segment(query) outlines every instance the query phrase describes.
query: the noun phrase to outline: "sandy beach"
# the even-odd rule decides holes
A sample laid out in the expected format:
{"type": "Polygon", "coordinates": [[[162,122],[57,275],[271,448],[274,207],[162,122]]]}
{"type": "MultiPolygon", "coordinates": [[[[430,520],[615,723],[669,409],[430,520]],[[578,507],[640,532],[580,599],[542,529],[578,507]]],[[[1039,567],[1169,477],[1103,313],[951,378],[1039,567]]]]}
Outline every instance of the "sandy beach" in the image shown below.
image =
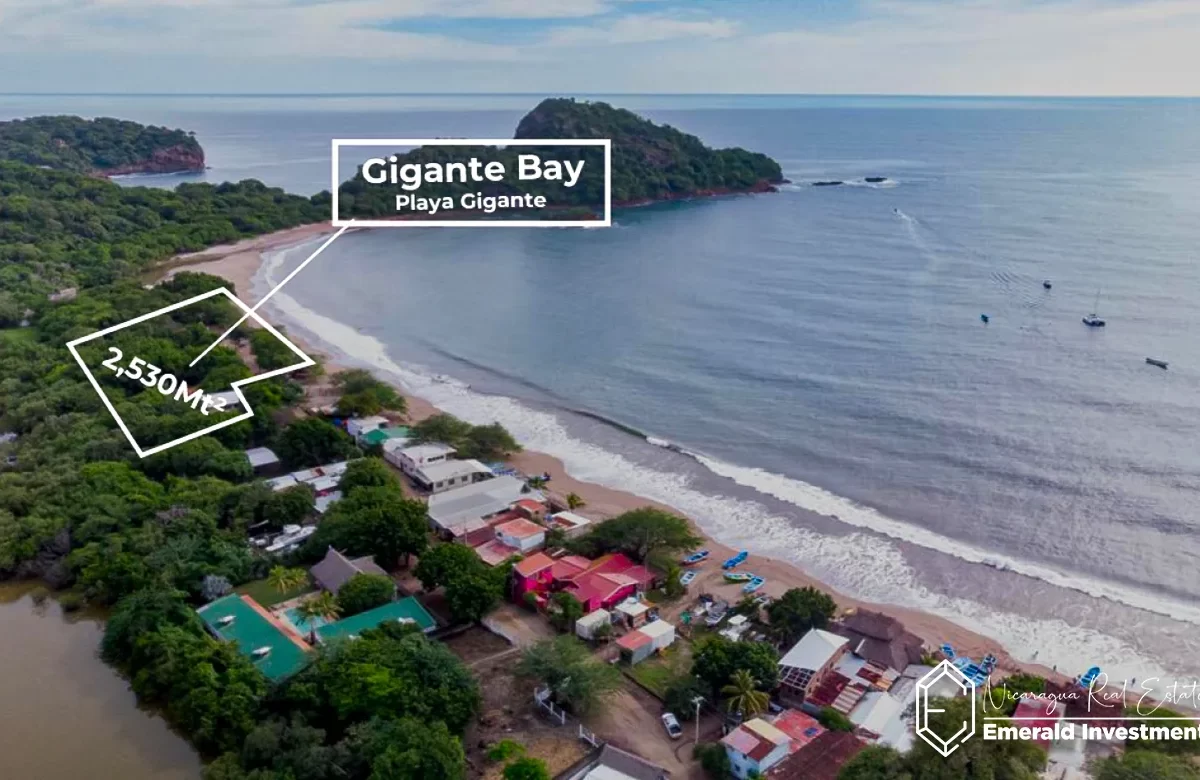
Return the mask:
{"type": "MultiPolygon", "coordinates": [[[[949,642],[958,652],[978,659],[990,652],[997,656],[1001,670],[1023,671],[1062,681],[1068,678],[1047,667],[1015,660],[996,640],[978,634],[941,617],[902,607],[864,602],[842,594],[803,572],[793,564],[754,554],[746,567],[768,580],[762,592],[777,597],[789,588],[811,586],[832,594],[841,610],[868,609],[889,614],[902,621],[907,629],[922,638],[930,649],[949,642]]],[[[166,264],[166,278],[182,271],[198,271],[222,277],[232,283],[241,299],[252,307],[257,301],[251,282],[263,262],[265,253],[293,246],[333,231],[328,223],[308,225],[176,257],[166,264]]],[[[677,509],[629,493],[573,478],[558,459],[543,453],[527,450],[510,459],[516,467],[528,474],[550,473],[552,491],[561,495],[574,492],[587,502],[579,513],[597,519],[615,515],[630,509],[650,505],[679,513],[677,509]]],[[[741,597],[740,586],[725,584],[717,564],[710,561],[690,588],[693,593],[710,592],[734,602],[741,597]]],[[[416,422],[440,411],[430,402],[406,393],[409,421],[416,422]]],[[[289,334],[303,349],[320,356],[330,374],[339,370],[338,355],[330,355],[293,334],[289,334]]],[[[705,545],[712,553],[710,560],[720,561],[736,552],[695,528],[706,539],[705,545]]],[[[326,383],[310,389],[310,396],[319,395],[326,383]]],[[[313,396],[314,406],[329,402],[313,396]]]]}

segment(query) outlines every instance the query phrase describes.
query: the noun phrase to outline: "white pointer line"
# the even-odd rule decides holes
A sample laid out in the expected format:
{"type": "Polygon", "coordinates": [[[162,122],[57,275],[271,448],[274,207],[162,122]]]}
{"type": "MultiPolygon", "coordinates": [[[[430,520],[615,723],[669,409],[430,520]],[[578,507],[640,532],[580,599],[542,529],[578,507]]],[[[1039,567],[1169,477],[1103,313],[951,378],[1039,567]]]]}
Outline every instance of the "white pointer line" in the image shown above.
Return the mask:
{"type": "Polygon", "coordinates": [[[225,339],[260,307],[304,268],[352,225],[348,224],[341,227],[336,233],[329,237],[326,241],[251,308],[236,322],[194,359],[189,364],[189,368],[194,366],[202,359],[216,346],[225,339]]]}

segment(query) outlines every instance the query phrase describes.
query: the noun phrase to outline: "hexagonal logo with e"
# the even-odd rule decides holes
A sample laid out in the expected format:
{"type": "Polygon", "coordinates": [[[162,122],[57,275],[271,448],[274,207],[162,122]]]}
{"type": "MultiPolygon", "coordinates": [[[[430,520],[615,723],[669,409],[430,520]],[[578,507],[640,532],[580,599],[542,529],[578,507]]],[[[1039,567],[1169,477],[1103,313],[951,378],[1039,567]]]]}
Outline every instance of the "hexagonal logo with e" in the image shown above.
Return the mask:
{"type": "Polygon", "coordinates": [[[914,711],[916,722],[915,734],[946,758],[975,734],[975,683],[948,660],[944,660],[918,681],[916,686],[914,711]],[[936,705],[936,699],[966,695],[971,699],[970,718],[960,723],[947,723],[937,716],[947,712],[936,705]]]}

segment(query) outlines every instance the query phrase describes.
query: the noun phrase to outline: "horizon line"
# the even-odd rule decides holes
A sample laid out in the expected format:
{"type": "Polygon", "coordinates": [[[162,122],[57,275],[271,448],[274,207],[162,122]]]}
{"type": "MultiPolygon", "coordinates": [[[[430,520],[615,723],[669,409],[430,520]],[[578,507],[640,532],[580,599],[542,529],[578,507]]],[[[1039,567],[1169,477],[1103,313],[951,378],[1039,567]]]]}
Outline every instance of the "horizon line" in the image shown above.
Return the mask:
{"type": "Polygon", "coordinates": [[[750,97],[885,98],[1076,100],[1200,100],[1200,93],[1192,95],[1175,94],[1135,95],[1109,94],[1031,94],[1009,93],[932,93],[814,92],[645,92],[609,91],[563,92],[556,89],[520,92],[470,92],[464,91],[374,92],[119,92],[31,91],[0,91],[0,96],[11,97],[257,97],[497,97],[561,96],[596,97],[750,97]]]}

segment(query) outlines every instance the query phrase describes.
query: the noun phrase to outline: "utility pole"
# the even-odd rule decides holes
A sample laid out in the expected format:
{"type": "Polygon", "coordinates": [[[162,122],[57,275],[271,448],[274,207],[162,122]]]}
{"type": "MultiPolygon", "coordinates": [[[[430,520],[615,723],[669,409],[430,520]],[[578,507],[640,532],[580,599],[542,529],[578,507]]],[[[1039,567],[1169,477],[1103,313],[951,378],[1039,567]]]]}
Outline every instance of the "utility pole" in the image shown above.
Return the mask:
{"type": "Polygon", "coordinates": [[[695,744],[698,745],[699,741],[700,719],[700,709],[701,705],[704,700],[704,696],[697,695],[692,701],[696,708],[695,719],[695,744]]]}

